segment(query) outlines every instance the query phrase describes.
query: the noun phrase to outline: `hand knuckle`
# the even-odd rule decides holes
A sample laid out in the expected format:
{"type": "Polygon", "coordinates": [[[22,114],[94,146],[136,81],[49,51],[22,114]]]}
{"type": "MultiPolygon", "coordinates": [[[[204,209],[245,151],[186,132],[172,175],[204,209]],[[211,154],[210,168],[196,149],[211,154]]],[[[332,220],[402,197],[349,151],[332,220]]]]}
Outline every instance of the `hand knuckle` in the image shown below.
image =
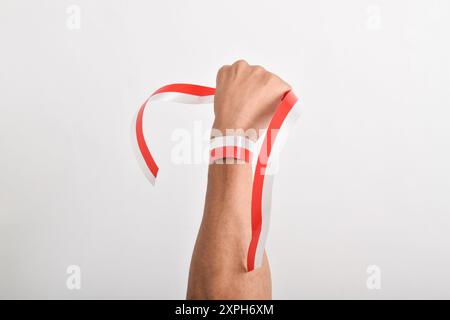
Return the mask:
{"type": "Polygon", "coordinates": [[[234,64],[234,65],[239,66],[244,66],[248,65],[247,61],[243,59],[241,59],[237,60],[234,64]]]}
{"type": "Polygon", "coordinates": [[[219,77],[221,76],[227,71],[228,67],[229,66],[225,65],[223,66],[218,70],[217,75],[219,77]]]}
{"type": "Polygon", "coordinates": [[[261,73],[261,74],[266,72],[266,71],[263,67],[259,65],[256,65],[252,67],[253,71],[257,73],[261,73]]]}

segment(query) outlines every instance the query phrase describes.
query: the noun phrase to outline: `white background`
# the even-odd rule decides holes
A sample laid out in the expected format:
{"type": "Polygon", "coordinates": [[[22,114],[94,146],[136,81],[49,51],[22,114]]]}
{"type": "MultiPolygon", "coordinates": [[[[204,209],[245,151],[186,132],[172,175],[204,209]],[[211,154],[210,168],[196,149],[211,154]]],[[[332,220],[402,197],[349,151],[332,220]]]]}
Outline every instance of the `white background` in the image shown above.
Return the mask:
{"type": "Polygon", "coordinates": [[[214,86],[216,69],[241,57],[266,67],[291,83],[302,102],[301,118],[285,149],[274,189],[272,224],[267,248],[272,268],[274,298],[450,298],[450,126],[450,49],[448,39],[450,27],[450,2],[422,0],[270,1],[110,1],[46,1],[0,0],[0,298],[184,298],[190,257],[202,214],[207,165],[175,165],[170,162],[171,132],[176,127],[192,128],[193,121],[201,120],[206,131],[212,120],[211,107],[161,106],[148,113],[147,135],[151,135],[162,170],[156,188],[150,185],[135,162],[130,136],[131,121],[137,109],[152,90],[171,82],[187,82],[214,86]],[[79,264],[82,274],[81,290],[66,289],[66,267],[79,264]],[[368,265],[378,265],[381,270],[381,290],[369,290],[366,285],[368,265]],[[77,5],[81,10],[81,29],[72,31],[67,25],[69,5],[77,5]]]}

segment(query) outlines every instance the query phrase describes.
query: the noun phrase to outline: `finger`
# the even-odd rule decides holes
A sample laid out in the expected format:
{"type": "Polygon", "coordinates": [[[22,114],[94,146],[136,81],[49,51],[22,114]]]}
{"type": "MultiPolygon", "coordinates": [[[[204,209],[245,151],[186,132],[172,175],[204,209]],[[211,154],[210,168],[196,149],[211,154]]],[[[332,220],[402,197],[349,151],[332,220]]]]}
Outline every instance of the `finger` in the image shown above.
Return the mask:
{"type": "Polygon", "coordinates": [[[248,62],[247,61],[243,59],[240,59],[236,61],[231,65],[234,67],[238,67],[249,66],[248,62]]]}
{"type": "Polygon", "coordinates": [[[216,83],[220,82],[225,76],[227,72],[228,72],[231,67],[230,65],[224,65],[218,70],[216,78],[216,83]]]}
{"type": "Polygon", "coordinates": [[[240,59],[242,60],[237,60],[237,61],[233,63],[232,68],[233,69],[235,74],[237,74],[246,69],[250,66],[249,65],[246,60],[240,59]]]}

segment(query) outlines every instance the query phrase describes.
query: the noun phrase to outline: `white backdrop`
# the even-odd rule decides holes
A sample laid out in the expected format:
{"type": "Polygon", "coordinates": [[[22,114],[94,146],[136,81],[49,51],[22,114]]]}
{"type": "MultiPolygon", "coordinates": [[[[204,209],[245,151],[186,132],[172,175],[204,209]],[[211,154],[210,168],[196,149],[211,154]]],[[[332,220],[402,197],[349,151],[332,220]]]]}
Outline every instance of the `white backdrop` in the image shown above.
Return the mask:
{"type": "Polygon", "coordinates": [[[0,298],[184,298],[190,257],[202,214],[207,165],[175,165],[170,163],[171,133],[174,128],[192,128],[195,121],[201,121],[205,129],[212,123],[211,107],[159,106],[148,113],[147,134],[154,138],[161,169],[158,185],[152,188],[136,164],[130,141],[130,125],[136,110],[153,89],[171,82],[188,82],[213,86],[218,67],[243,57],[253,64],[260,64],[289,81],[302,101],[301,118],[285,149],[274,189],[272,224],[267,247],[273,274],[274,298],[450,298],[450,126],[450,70],[448,32],[450,28],[450,1],[415,0],[275,1],[176,1],[0,0],[0,298]],[[77,264],[81,269],[81,290],[68,290],[66,267],[77,264]],[[366,285],[371,264],[381,270],[381,288],[373,290],[366,285]]]}

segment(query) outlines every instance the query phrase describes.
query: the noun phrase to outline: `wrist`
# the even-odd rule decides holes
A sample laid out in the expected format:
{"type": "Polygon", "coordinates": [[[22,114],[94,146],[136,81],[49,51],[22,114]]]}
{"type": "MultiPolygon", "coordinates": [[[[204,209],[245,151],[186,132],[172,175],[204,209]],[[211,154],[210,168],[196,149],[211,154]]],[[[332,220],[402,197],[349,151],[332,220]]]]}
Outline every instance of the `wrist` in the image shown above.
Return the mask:
{"type": "Polygon", "coordinates": [[[216,118],[213,124],[211,136],[213,137],[226,136],[242,136],[254,141],[258,139],[259,134],[258,130],[257,130],[250,125],[242,122],[229,121],[225,121],[216,118]]]}

